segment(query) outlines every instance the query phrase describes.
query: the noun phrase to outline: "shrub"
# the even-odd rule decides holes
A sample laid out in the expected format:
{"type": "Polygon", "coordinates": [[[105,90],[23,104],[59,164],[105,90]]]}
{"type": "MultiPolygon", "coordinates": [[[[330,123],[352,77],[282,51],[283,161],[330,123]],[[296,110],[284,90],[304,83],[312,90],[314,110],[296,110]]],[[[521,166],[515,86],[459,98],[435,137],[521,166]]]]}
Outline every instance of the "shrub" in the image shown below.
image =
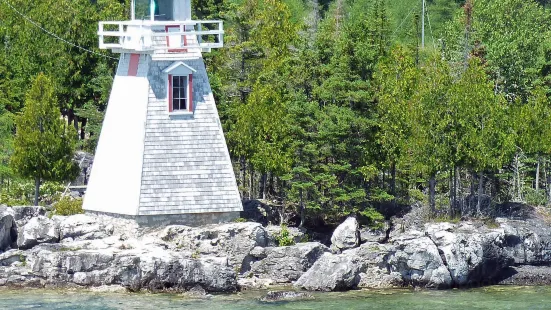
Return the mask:
{"type": "Polygon", "coordinates": [[[66,216],[84,213],[84,211],[82,208],[82,199],[73,199],[66,197],[64,197],[53,206],[53,213],[56,215],[66,216]]]}
{"type": "Polygon", "coordinates": [[[282,225],[281,227],[281,231],[276,236],[276,240],[278,244],[278,246],[290,246],[295,244],[295,242],[288,229],[287,225],[282,225]]]}
{"type": "Polygon", "coordinates": [[[546,191],[542,189],[536,190],[532,188],[525,188],[524,193],[525,200],[528,205],[535,206],[542,206],[546,204],[547,202],[547,198],[546,191]]]}

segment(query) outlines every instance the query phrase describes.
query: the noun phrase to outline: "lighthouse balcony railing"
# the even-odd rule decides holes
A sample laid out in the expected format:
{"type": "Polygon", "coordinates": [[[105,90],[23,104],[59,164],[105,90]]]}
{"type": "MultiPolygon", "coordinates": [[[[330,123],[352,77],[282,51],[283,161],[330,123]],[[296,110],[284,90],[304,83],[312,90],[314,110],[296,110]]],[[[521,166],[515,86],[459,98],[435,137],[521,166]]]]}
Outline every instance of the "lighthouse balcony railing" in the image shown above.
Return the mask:
{"type": "Polygon", "coordinates": [[[144,52],[166,51],[168,49],[190,49],[197,48],[208,51],[213,48],[219,48],[223,47],[223,40],[224,30],[222,21],[214,20],[205,20],[197,21],[193,20],[183,21],[159,21],[133,20],[131,21],[103,21],[99,23],[99,28],[98,32],[100,49],[125,50],[144,52]]]}

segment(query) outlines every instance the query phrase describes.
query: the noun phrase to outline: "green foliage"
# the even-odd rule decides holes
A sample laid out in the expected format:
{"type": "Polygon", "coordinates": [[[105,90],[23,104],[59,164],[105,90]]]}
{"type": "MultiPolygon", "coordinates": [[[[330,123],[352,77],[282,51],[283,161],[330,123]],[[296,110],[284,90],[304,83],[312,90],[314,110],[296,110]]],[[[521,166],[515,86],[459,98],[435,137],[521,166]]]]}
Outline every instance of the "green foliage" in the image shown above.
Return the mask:
{"type": "Polygon", "coordinates": [[[247,222],[247,219],[243,218],[240,217],[240,218],[235,219],[234,222],[237,223],[242,223],[247,222]]]}
{"type": "Polygon", "coordinates": [[[75,147],[75,135],[71,127],[67,127],[61,118],[51,81],[45,75],[40,74],[33,83],[27,95],[22,113],[16,117],[16,126],[17,130],[14,142],[14,151],[10,162],[12,169],[22,177],[35,179],[36,189],[35,206],[38,202],[38,194],[40,183],[44,181],[63,181],[74,178],[79,172],[78,165],[72,160],[75,147]]]}
{"type": "Polygon", "coordinates": [[[292,236],[291,236],[287,226],[285,225],[281,225],[281,231],[275,237],[278,246],[290,246],[295,244],[295,242],[292,236]]]}
{"type": "Polygon", "coordinates": [[[53,205],[53,215],[67,216],[84,213],[84,210],[82,208],[82,199],[73,199],[68,197],[64,197],[53,205]]]}
{"type": "Polygon", "coordinates": [[[19,257],[19,261],[21,262],[21,266],[25,267],[26,265],[27,267],[27,263],[26,256],[25,256],[22,254],[20,254],[19,257]]]}
{"type": "Polygon", "coordinates": [[[547,204],[548,202],[547,194],[545,190],[541,189],[537,190],[533,188],[525,188],[524,193],[524,198],[527,204],[533,206],[543,206],[547,204]]]}

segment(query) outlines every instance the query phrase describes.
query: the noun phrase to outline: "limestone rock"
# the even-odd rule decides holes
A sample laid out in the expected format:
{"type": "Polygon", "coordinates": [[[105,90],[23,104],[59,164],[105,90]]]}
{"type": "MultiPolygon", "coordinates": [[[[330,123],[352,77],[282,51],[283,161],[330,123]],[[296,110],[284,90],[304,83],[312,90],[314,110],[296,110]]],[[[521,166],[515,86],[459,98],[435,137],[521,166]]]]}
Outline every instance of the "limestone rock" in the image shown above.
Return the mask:
{"type": "Polygon", "coordinates": [[[299,288],[314,291],[339,291],[357,288],[361,278],[360,274],[365,271],[365,265],[359,256],[348,253],[338,254],[334,254],[326,252],[316,262],[313,266],[296,281],[294,285],[299,288]]]}
{"type": "Polygon", "coordinates": [[[31,219],[28,223],[18,229],[17,245],[19,249],[29,249],[36,245],[43,243],[54,243],[59,242],[60,236],[59,223],[56,221],[43,216],[39,216],[31,219]]]}
{"type": "Polygon", "coordinates": [[[4,206],[0,206],[0,253],[5,250],[9,248],[16,242],[17,238],[17,227],[14,218],[14,209],[4,206]]]}
{"type": "Polygon", "coordinates": [[[468,222],[457,225],[447,223],[433,224],[427,225],[426,231],[442,253],[449,271],[455,285],[477,284],[489,281],[496,277],[503,269],[511,264],[513,260],[504,252],[504,231],[501,229],[490,230],[483,227],[477,227],[468,222]]]}
{"type": "Polygon", "coordinates": [[[219,225],[211,225],[200,227],[191,227],[175,225],[166,228],[158,235],[162,240],[170,244],[175,250],[182,251],[189,251],[199,256],[208,255],[206,256],[227,257],[231,267],[240,270],[247,271],[247,267],[253,259],[249,252],[258,246],[263,247],[267,246],[268,241],[266,232],[263,226],[257,223],[245,222],[247,223],[235,223],[219,225]]]}
{"type": "Polygon", "coordinates": [[[382,230],[377,230],[366,228],[361,228],[359,234],[360,232],[360,240],[362,243],[371,242],[376,242],[380,243],[385,241],[387,237],[386,235],[386,231],[381,229],[382,230]]]}
{"type": "Polygon", "coordinates": [[[547,264],[551,261],[551,226],[547,222],[537,219],[515,220],[511,220],[499,217],[496,221],[504,231],[504,250],[508,256],[512,257],[515,264],[530,264],[534,265],[547,264]]]}
{"type": "Polygon", "coordinates": [[[127,228],[125,224],[130,221],[103,216],[97,216],[85,214],[78,214],[71,216],[64,217],[58,216],[54,217],[60,222],[60,236],[61,240],[71,238],[71,240],[89,240],[105,238],[113,235],[116,227],[120,231],[124,232],[124,234],[132,234],[134,233],[131,228],[127,228]]]}
{"type": "Polygon", "coordinates": [[[17,223],[19,227],[23,226],[30,220],[35,217],[41,216],[45,216],[46,214],[46,210],[44,207],[40,206],[15,206],[13,208],[15,215],[14,213],[14,218],[17,223]]]}
{"type": "Polygon", "coordinates": [[[337,250],[344,250],[352,248],[357,247],[359,243],[359,237],[358,224],[357,220],[353,217],[349,217],[341,224],[336,228],[331,238],[331,248],[337,250]]]}
{"type": "Polygon", "coordinates": [[[403,286],[405,282],[402,276],[390,263],[390,259],[397,252],[397,247],[391,244],[381,244],[374,242],[368,242],[354,249],[343,252],[346,254],[358,255],[366,266],[365,272],[360,273],[360,281],[357,287],[364,288],[386,288],[399,287],[403,286]]]}
{"type": "Polygon", "coordinates": [[[269,291],[265,296],[260,299],[261,301],[266,302],[288,301],[291,300],[312,299],[313,297],[312,295],[304,292],[286,291],[269,291]]]}
{"type": "Polygon", "coordinates": [[[32,249],[27,258],[27,263],[32,273],[45,280],[45,284],[55,286],[63,286],[69,284],[75,284],[81,286],[104,286],[119,285],[131,291],[137,291],[145,289],[152,291],[163,291],[167,289],[178,291],[185,291],[199,285],[209,292],[231,292],[236,290],[237,285],[235,272],[226,265],[204,258],[193,259],[184,254],[176,254],[159,248],[122,250],[111,249],[101,250],[89,250],[71,249],[67,251],[45,247],[41,245],[32,249]]]}
{"type": "Polygon", "coordinates": [[[256,257],[262,257],[262,259],[251,264],[251,273],[259,278],[266,278],[274,280],[277,283],[289,283],[296,280],[314,264],[317,259],[324,253],[328,251],[327,247],[317,242],[310,242],[308,243],[300,243],[296,245],[283,247],[273,247],[265,248],[262,255],[257,254],[256,257]]]}
{"type": "Polygon", "coordinates": [[[396,247],[395,251],[389,259],[389,263],[392,271],[401,274],[404,282],[416,286],[432,288],[446,288],[451,286],[452,282],[452,278],[439,253],[438,249],[432,240],[421,233],[416,231],[413,231],[397,237],[392,240],[392,244],[396,247]]]}

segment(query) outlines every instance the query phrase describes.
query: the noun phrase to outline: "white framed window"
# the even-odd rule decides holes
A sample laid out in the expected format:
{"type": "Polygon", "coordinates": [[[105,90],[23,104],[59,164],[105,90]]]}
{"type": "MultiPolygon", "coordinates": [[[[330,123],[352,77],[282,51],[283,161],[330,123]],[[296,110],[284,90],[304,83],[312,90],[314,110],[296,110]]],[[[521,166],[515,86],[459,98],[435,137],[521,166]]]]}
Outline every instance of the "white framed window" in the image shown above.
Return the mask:
{"type": "Polygon", "coordinates": [[[182,114],[193,113],[194,109],[193,94],[193,74],[197,71],[183,62],[179,61],[166,68],[163,72],[167,74],[167,85],[168,83],[167,92],[168,93],[167,100],[168,110],[170,114],[182,114]]]}
{"type": "Polygon", "coordinates": [[[188,80],[188,76],[172,75],[172,96],[171,101],[172,107],[172,111],[183,111],[188,110],[188,101],[189,97],[188,90],[189,92],[188,80]]]}

